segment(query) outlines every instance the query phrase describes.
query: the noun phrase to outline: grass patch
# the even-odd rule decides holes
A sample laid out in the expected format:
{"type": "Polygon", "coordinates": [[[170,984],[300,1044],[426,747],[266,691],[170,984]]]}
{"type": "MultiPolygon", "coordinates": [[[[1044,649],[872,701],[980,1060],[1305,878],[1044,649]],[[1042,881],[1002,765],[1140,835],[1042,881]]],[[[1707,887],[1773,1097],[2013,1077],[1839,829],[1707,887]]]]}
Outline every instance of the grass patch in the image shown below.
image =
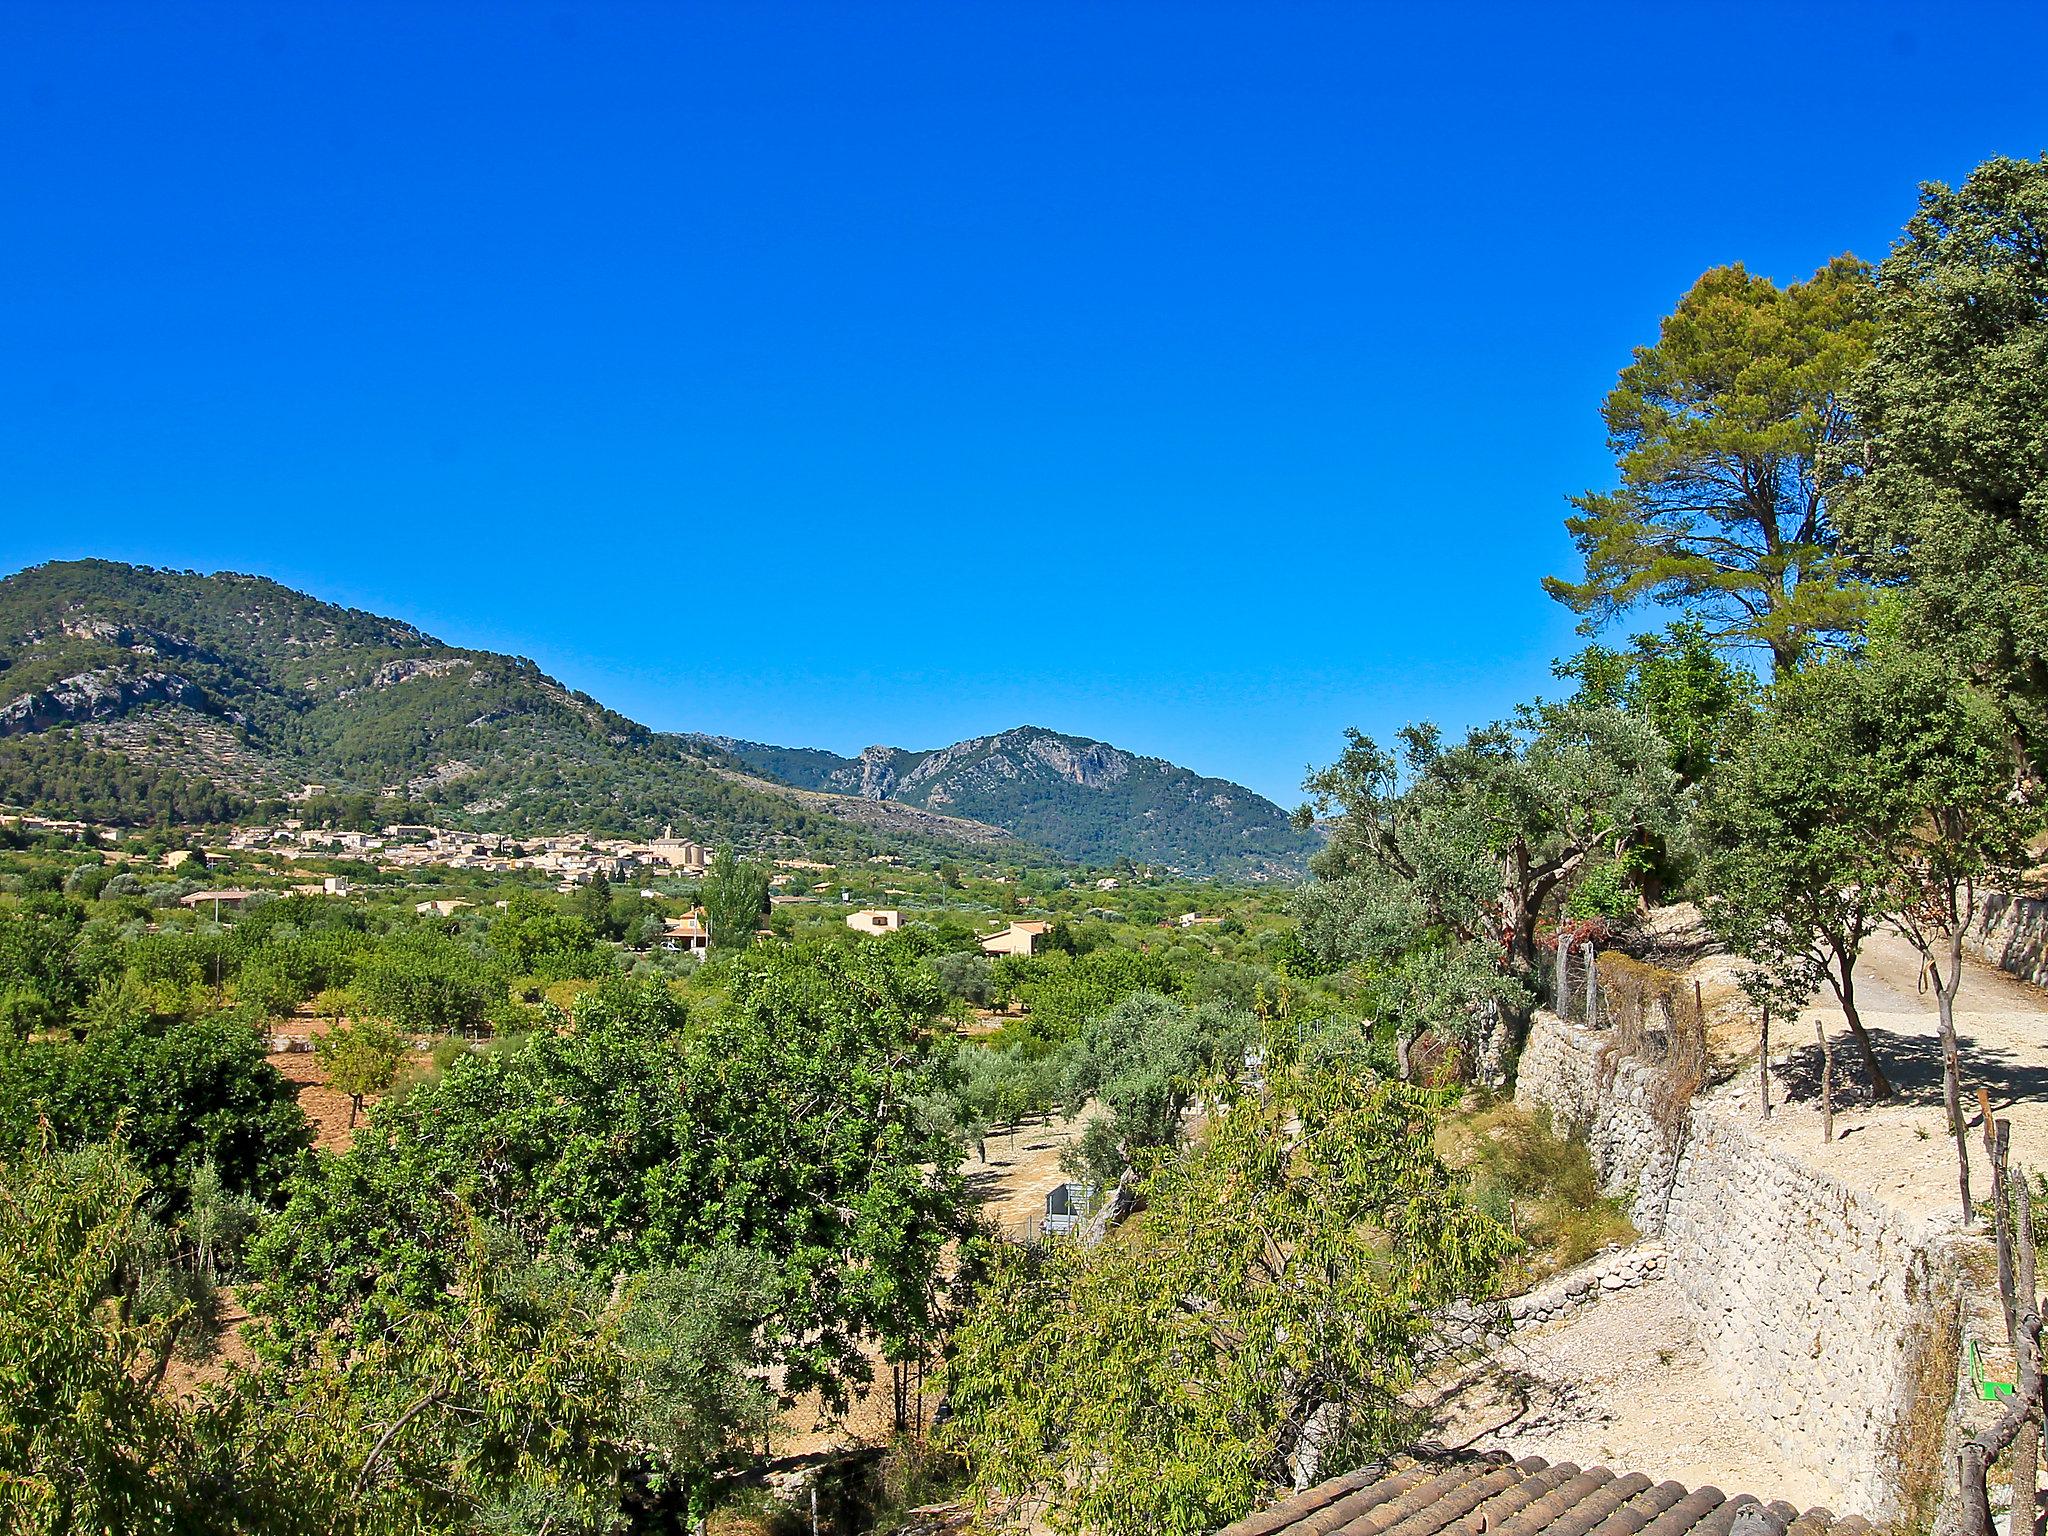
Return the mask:
{"type": "Polygon", "coordinates": [[[1503,1271],[1502,1291],[1513,1295],[1581,1262],[1608,1245],[1632,1243],[1638,1236],[1618,1200],[1602,1196],[1584,1140],[1558,1135],[1546,1109],[1530,1114],[1508,1101],[1468,1097],[1462,1106],[1443,1115],[1438,1132],[1438,1150],[1447,1162],[1468,1172],[1475,1202],[1515,1231],[1525,1248],[1503,1271]]]}

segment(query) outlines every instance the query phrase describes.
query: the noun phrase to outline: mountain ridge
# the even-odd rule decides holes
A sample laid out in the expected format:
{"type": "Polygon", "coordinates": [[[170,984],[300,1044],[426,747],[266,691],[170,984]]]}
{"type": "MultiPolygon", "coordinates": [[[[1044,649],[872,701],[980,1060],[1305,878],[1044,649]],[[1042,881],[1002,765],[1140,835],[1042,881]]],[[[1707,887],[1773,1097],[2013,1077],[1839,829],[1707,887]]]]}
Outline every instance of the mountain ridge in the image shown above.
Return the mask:
{"type": "Polygon", "coordinates": [[[1206,873],[1296,873],[1314,837],[1294,831],[1278,807],[1242,787],[1083,737],[1030,725],[925,751],[872,746],[855,759],[692,732],[656,732],[551,677],[529,658],[448,645],[410,623],[327,602],[258,575],[190,572],[85,560],[41,563],[0,579],[0,802],[103,820],[222,820],[316,784],[335,794],[380,795],[415,804],[454,825],[521,833],[581,830],[639,835],[673,823],[682,835],[760,849],[777,843],[865,850],[881,843],[935,857],[975,852],[1109,864],[1125,858],[1206,873]]]}
{"type": "Polygon", "coordinates": [[[746,762],[769,779],[797,787],[916,806],[988,822],[1077,861],[1100,864],[1122,857],[1205,873],[1217,870],[1268,875],[1297,873],[1321,838],[1295,828],[1281,807],[1243,786],[1102,741],[1027,724],[926,750],[872,745],[850,758],[818,748],[787,748],[721,736],[702,737],[706,744],[746,762]]]}

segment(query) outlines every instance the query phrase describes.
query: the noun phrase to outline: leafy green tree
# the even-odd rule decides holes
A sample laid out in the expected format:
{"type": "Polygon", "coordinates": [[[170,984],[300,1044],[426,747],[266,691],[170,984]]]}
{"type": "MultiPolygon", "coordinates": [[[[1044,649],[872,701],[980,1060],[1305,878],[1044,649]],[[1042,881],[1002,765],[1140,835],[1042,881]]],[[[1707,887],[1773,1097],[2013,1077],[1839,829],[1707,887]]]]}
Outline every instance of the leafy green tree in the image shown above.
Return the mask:
{"type": "Polygon", "coordinates": [[[210,1162],[231,1192],[265,1194],[275,1190],[312,1140],[294,1086],[265,1061],[263,1042],[251,1025],[229,1014],[193,1018],[129,1015],[90,1030],[83,1041],[0,1042],[0,1148],[14,1154],[38,1141],[43,1120],[62,1148],[98,1144],[119,1133],[136,1168],[162,1191],[179,1191],[195,1166],[210,1162]]]}
{"type": "Polygon", "coordinates": [[[1892,843],[1906,809],[1895,770],[1893,701],[1874,670],[1860,661],[1840,657],[1793,672],[1776,682],[1753,726],[1740,734],[1710,782],[1701,817],[1700,838],[1711,850],[1703,870],[1708,920],[1722,940],[1756,969],[1764,997],[1796,1006],[1824,983],[1833,993],[1855,1038],[1874,1097],[1885,1098],[1893,1091],[1858,1011],[1854,977],[1862,945],[1884,923],[1892,843]]]}
{"type": "Polygon", "coordinates": [[[1889,789],[1883,897],[1887,917],[1919,951],[1936,999],[1944,1066],[1944,1101],[1957,1149],[1963,1219],[1972,1219],[1968,1151],[1960,1089],[1960,1060],[1953,1008],[1963,975],[1963,948],[1987,889],[2011,885],[2027,861],[2028,842],[2042,827],[2040,808],[2017,783],[2000,713],[1986,695],[1956,678],[1943,661],[1925,655],[1879,646],[1868,663],[1885,731],[1875,766],[1878,782],[1889,789]]]}
{"type": "Polygon", "coordinates": [[[83,1002],[88,986],[75,960],[84,923],[84,911],[77,902],[44,893],[0,909],[0,1028],[20,1039],[37,1030],[56,1027],[83,1002]]]}
{"type": "Polygon", "coordinates": [[[388,1020],[405,1034],[474,1034],[491,1025],[508,995],[501,962],[495,963],[466,944],[424,928],[400,932],[361,959],[352,992],[366,1014],[388,1020]]]}
{"type": "Polygon", "coordinates": [[[1098,1014],[1142,990],[1169,991],[1176,985],[1172,974],[1160,957],[1121,947],[1101,947],[1079,955],[1059,949],[1033,958],[1011,957],[1007,964],[1013,990],[1029,1010],[1029,1018],[1013,1032],[1032,1049],[1042,1049],[1074,1037],[1098,1014]]]}
{"type": "Polygon", "coordinates": [[[148,1183],[111,1148],[102,1144],[64,1155],[35,1143],[0,1164],[0,1527],[23,1536],[68,1536],[77,1532],[133,1532],[145,1536],[181,1536],[235,1529],[184,1411],[157,1390],[171,1358],[181,1318],[174,1314],[142,1320],[122,1297],[148,1183]]]}
{"type": "Polygon", "coordinates": [[[1901,241],[1877,269],[1875,312],[1879,327],[1872,357],[1849,391],[1858,433],[1831,456],[1843,480],[1834,497],[1844,528],[1878,577],[1903,586],[1911,638],[1922,647],[1952,658],[2001,695],[2038,761],[2048,754],[2048,243],[2048,159],[1991,159],[1956,188],[1928,183],[1901,241]]]}
{"type": "Polygon", "coordinates": [[[381,1020],[367,1019],[323,1033],[315,1042],[316,1054],[326,1069],[329,1086],[351,1098],[350,1128],[355,1126],[366,1096],[385,1092],[392,1086],[406,1053],[406,1041],[396,1028],[381,1020]]]}
{"type": "MultiPolygon", "coordinates": [[[[1457,950],[1434,974],[1480,977],[1489,961],[1507,983],[1490,985],[1470,1001],[1494,1016],[1485,1044],[1486,1069],[1497,1073],[1515,1047],[1535,990],[1538,920],[1582,866],[1674,829],[1682,802],[1668,744],[1646,719],[1603,705],[1574,701],[1525,707],[1517,721],[1487,727],[1448,747],[1431,725],[1404,729],[1398,758],[1354,730],[1340,762],[1308,780],[1315,808],[1343,814],[1297,903],[1305,947],[1324,967],[1356,963],[1389,971],[1412,946],[1457,950]]],[[[1438,994],[1429,1006],[1439,1014],[1456,1001],[1438,994]]]]}
{"type": "Polygon", "coordinates": [[[953,1415],[942,1435],[968,1459],[976,1502],[993,1517],[1043,1504],[1055,1529],[1113,1536],[1195,1536],[1235,1519],[1271,1488],[1370,1460],[1408,1442],[1412,1420],[1401,1399],[1444,1306],[1485,1295],[1513,1239],[1467,1200],[1463,1181],[1433,1155],[1431,1096],[1371,1074],[1308,1068],[1276,1061],[1266,1091],[1231,1102],[1201,1141],[1162,1158],[1142,1188],[1146,1216],[1111,1242],[1055,1245],[1043,1259],[1024,1249],[1000,1251],[974,1307],[955,1335],[945,1378],[953,1415]]]}
{"type": "Polygon", "coordinates": [[[774,1306],[766,1266],[756,1255],[711,1248],[684,1265],[616,1278],[530,1257],[473,1222],[456,1272],[460,1304],[399,1308],[378,1332],[326,1339],[314,1351],[273,1361],[236,1381],[226,1441],[242,1485],[264,1495],[265,1514],[292,1522],[284,1528],[367,1536],[399,1530],[427,1533],[604,1533],[626,1528],[627,1513],[701,1515],[707,1478],[729,1447],[760,1435],[774,1399],[761,1385],[758,1322],[774,1306]]]}
{"type": "Polygon", "coordinates": [[[1720,738],[1731,721],[1739,721],[1755,689],[1752,679],[1717,652],[1703,624],[1689,618],[1670,625],[1662,634],[1637,635],[1626,653],[1595,645],[1553,668],[1556,675],[1578,679],[1583,702],[1620,708],[1647,718],[1671,746],[1673,765],[1685,785],[1702,781],[1714,763],[1720,738]]]}
{"type": "Polygon", "coordinates": [[[741,949],[751,945],[763,914],[769,910],[769,875],[765,869],[738,859],[729,845],[718,848],[700,888],[700,899],[705,911],[709,944],[715,950],[741,949]]]}
{"type": "Polygon", "coordinates": [[[908,1348],[933,1331],[945,1249],[965,1225],[954,1150],[916,1107],[948,1084],[949,1059],[937,1055],[930,1027],[945,999],[914,957],[875,945],[808,956],[778,949],[741,957],[727,1008],[696,1024],[663,985],[609,981],[579,1002],[573,1031],[536,1031],[514,1048],[466,1056],[374,1115],[348,1151],[301,1185],[260,1246],[261,1304],[292,1337],[307,1338],[339,1322],[374,1330],[395,1308],[441,1306],[464,1260],[463,1207],[540,1259],[603,1275],[648,1272],[696,1250],[729,1243],[762,1253],[774,1266],[778,1304],[770,1335],[790,1393],[816,1385],[835,1396],[864,1377],[863,1340],[908,1348]]]}
{"type": "Polygon", "coordinates": [[[1545,589],[1597,627],[1643,601],[1679,606],[1698,617],[1718,644],[1767,647],[1779,673],[1796,663],[1810,646],[1857,627],[1861,601],[1840,548],[1816,467],[1818,457],[1850,429],[1843,394],[1870,350],[1869,273],[1862,263],[1844,255],[1806,281],[1782,288],[1735,265],[1706,272],[1661,325],[1658,343],[1638,350],[1601,412],[1621,478],[1616,489],[1575,496],[1567,526],[1585,565],[1582,581],[1546,578],[1545,589]]]}
{"type": "Polygon", "coordinates": [[[1086,1032],[1061,1052],[1059,1090],[1067,1114],[1078,1114],[1093,1099],[1107,1111],[1091,1118],[1078,1145],[1075,1167],[1106,1188],[1148,1153],[1180,1143],[1185,1112],[1204,1085],[1237,1069],[1256,1034],[1256,1020],[1242,1010],[1214,1002],[1192,1007],[1152,991],[1126,998],[1089,1022],[1086,1032]]]}

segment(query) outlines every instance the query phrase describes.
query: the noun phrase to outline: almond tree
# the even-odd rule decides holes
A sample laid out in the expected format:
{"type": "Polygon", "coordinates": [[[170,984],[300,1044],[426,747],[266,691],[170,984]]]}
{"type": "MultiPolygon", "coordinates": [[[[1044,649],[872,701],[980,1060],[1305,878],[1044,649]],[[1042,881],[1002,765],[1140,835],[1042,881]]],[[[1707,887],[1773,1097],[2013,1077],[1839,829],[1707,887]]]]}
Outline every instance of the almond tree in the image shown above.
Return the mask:
{"type": "Polygon", "coordinates": [[[1044,1258],[1016,1248],[996,1252],[975,1308],[953,1335],[946,1376],[952,1415],[941,1436],[967,1459],[974,1497],[988,1514],[1043,1509],[1054,1528],[1124,1536],[1208,1532],[1237,1517],[1277,1484],[1305,1485],[1334,1465],[1358,1465],[1408,1442],[1413,1427],[1404,1400],[1446,1308],[1486,1297],[1513,1237],[1472,1203],[1466,1182],[1434,1153],[1431,1094],[1363,1071],[1308,1067],[1270,1052],[1265,1090],[1233,1097],[1196,1144],[1165,1153],[1143,1184],[1144,1217],[1098,1245],[1056,1244],[1044,1258]]]}

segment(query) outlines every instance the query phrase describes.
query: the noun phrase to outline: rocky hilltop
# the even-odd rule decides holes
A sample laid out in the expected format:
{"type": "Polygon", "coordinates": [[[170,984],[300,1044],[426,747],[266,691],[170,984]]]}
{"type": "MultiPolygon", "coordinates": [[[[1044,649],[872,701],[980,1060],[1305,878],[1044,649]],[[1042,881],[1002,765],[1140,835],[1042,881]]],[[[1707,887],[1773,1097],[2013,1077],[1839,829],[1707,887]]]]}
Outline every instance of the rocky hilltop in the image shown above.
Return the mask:
{"type": "Polygon", "coordinates": [[[938,811],[1002,827],[1019,838],[1080,861],[1101,864],[1123,857],[1199,872],[1276,876],[1299,872],[1321,837],[1294,828],[1282,808],[1242,786],[1104,743],[1031,725],[924,751],[876,745],[850,758],[811,748],[784,748],[720,737],[705,740],[779,783],[938,811]]]}

